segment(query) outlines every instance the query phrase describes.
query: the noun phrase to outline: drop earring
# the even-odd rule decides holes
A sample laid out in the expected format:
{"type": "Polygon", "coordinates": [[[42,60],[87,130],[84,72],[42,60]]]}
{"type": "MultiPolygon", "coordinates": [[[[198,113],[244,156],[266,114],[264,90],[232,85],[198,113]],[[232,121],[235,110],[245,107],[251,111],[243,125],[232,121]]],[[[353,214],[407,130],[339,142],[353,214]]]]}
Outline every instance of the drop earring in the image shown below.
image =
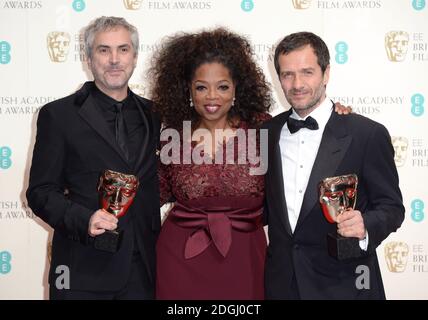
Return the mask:
{"type": "Polygon", "coordinates": [[[189,99],[189,104],[190,108],[193,108],[194,106],[191,96],[189,99]]]}

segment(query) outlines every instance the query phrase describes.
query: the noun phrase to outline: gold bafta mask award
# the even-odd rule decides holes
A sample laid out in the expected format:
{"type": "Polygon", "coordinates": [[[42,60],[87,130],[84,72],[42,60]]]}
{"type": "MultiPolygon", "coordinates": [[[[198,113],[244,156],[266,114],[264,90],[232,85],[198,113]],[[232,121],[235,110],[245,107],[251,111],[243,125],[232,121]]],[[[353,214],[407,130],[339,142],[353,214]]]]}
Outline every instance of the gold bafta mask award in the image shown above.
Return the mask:
{"type": "MultiPolygon", "coordinates": [[[[124,216],[131,205],[133,201],[139,185],[138,179],[136,176],[113,171],[111,170],[105,170],[99,180],[98,187],[100,207],[118,218],[124,216]]],[[[102,234],[95,237],[94,247],[97,249],[114,253],[119,249],[121,240],[123,235],[123,230],[116,229],[112,231],[107,230],[102,234]]]]}
{"type": "MultiPolygon", "coordinates": [[[[324,216],[331,223],[337,223],[337,217],[345,211],[350,209],[354,209],[356,204],[358,179],[357,175],[352,174],[333,177],[329,177],[322,180],[319,185],[320,196],[319,198],[324,216]]],[[[343,260],[358,257],[362,254],[359,245],[359,239],[352,237],[344,237],[337,234],[337,232],[333,234],[329,233],[327,236],[328,251],[330,255],[338,260],[343,260]]]]}

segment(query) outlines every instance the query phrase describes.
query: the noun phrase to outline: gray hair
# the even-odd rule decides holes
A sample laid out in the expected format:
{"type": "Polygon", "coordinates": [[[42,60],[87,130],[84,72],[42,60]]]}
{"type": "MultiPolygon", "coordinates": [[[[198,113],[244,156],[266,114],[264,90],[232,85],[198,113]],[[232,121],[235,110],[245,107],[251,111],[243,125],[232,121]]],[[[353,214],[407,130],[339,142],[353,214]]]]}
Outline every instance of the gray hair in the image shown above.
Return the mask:
{"type": "Polygon", "coordinates": [[[138,53],[139,43],[139,39],[138,30],[132,25],[127,22],[124,18],[111,16],[107,17],[103,16],[98,18],[89,24],[84,30],[84,39],[85,51],[87,58],[92,56],[93,45],[96,33],[105,31],[113,29],[117,27],[123,27],[131,33],[131,39],[132,45],[135,51],[135,55],[139,54],[138,53]]]}

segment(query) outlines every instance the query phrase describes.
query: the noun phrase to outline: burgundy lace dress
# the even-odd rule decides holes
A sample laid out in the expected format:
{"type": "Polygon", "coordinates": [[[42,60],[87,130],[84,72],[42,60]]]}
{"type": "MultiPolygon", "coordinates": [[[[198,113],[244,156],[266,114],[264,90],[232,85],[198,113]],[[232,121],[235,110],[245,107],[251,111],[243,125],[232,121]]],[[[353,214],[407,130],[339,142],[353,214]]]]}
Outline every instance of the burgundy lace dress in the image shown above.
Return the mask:
{"type": "MultiPolygon", "coordinates": [[[[262,220],[264,189],[264,175],[250,175],[249,167],[256,167],[260,164],[253,165],[246,161],[242,165],[237,161],[238,139],[229,139],[235,150],[234,162],[217,164],[160,164],[159,172],[162,204],[173,196],[176,201],[162,227],[157,244],[157,268],[156,295],[159,299],[264,299],[264,269],[266,241],[262,220]]],[[[187,152],[193,152],[194,144],[186,152],[181,145],[181,158],[187,152]]],[[[248,132],[247,123],[241,123],[240,128],[248,132]]],[[[262,114],[261,122],[271,116],[262,114]]],[[[223,146],[224,158],[226,158],[226,146],[223,146]]],[[[257,149],[259,142],[254,142],[257,149]]]]}

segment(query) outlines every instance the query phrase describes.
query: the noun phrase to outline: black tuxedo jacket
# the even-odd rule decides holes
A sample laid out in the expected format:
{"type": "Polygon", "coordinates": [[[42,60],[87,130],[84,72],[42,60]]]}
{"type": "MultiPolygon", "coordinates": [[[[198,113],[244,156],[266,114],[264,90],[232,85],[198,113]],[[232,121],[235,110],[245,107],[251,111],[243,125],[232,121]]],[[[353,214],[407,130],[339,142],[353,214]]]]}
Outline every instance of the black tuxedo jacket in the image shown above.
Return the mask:
{"type": "Polygon", "coordinates": [[[123,156],[111,130],[97,108],[88,90],[93,83],[88,82],[74,94],[48,104],[41,108],[37,122],[37,135],[33,156],[27,197],[29,205],[36,215],[49,224],[54,230],[52,249],[52,258],[49,279],[49,284],[54,285],[58,275],[55,270],[62,264],[70,269],[70,289],[75,290],[104,291],[115,291],[121,289],[128,281],[134,249],[140,252],[144,266],[143,275],[148,297],[153,296],[155,271],[155,245],[160,227],[159,190],[156,149],[158,145],[160,124],[158,116],[151,111],[151,102],[134,94],[144,122],[144,136],[136,165],[133,169],[123,156]],[[137,175],[141,182],[133,203],[126,214],[119,219],[118,228],[125,230],[120,250],[114,254],[93,249],[93,239],[88,234],[88,226],[91,215],[99,208],[97,185],[100,174],[106,169],[137,175]],[[138,243],[138,248],[134,248],[134,243],[138,243]]]}
{"type": "Polygon", "coordinates": [[[388,132],[384,126],[367,118],[355,114],[339,115],[333,112],[325,128],[315,162],[313,166],[295,231],[291,231],[283,185],[283,179],[279,141],[281,130],[291,113],[291,109],[275,117],[263,126],[269,130],[268,169],[266,176],[266,211],[269,228],[269,245],[266,258],[265,279],[266,299],[285,299],[296,296],[289,291],[297,289],[301,299],[384,299],[385,295],[375,249],[391,233],[399,228],[404,218],[404,211],[396,167],[394,161],[394,152],[388,132]],[[326,236],[328,232],[335,232],[337,225],[328,223],[322,212],[319,200],[318,184],[323,178],[352,173],[357,174],[359,179],[356,208],[362,212],[364,223],[369,235],[368,251],[362,253],[361,257],[343,262],[336,260],[328,255],[326,236]],[[364,285],[370,289],[358,289],[356,282],[364,279],[357,277],[363,274],[361,270],[365,270],[364,276],[369,276],[369,281],[365,278],[364,285]]]}

